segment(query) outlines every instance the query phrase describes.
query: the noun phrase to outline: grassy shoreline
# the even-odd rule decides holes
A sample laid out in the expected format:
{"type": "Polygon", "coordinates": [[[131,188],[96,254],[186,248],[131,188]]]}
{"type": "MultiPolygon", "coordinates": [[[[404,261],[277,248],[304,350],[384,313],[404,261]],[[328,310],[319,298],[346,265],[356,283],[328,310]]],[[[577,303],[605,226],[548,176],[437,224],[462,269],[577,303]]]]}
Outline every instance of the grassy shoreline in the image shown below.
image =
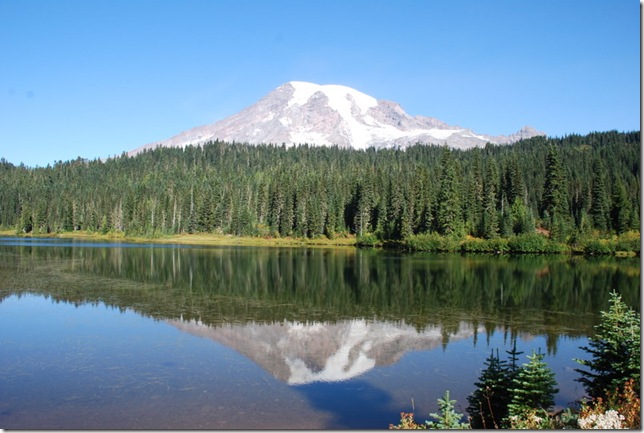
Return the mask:
{"type": "Polygon", "coordinates": [[[206,246],[254,246],[277,247],[356,247],[356,237],[340,237],[335,239],[321,238],[313,239],[284,237],[286,238],[272,238],[210,234],[188,234],[166,235],[156,237],[128,236],[122,233],[114,233],[102,234],[83,231],[43,234],[16,234],[15,230],[0,230],[0,236],[35,238],[47,238],[93,240],[118,242],[139,243],[144,244],[149,243],[206,246]]]}
{"type": "Polygon", "coordinates": [[[634,231],[610,238],[590,238],[575,246],[555,242],[537,234],[515,236],[511,238],[501,238],[489,240],[467,237],[459,240],[434,234],[413,235],[403,241],[380,243],[373,235],[359,236],[348,235],[331,239],[324,237],[314,238],[234,236],[230,235],[206,233],[147,236],[128,236],[121,232],[112,232],[105,234],[83,231],[42,234],[17,234],[14,229],[0,230],[0,236],[6,236],[28,238],[48,238],[71,239],[148,244],[167,244],[201,246],[228,246],[334,248],[384,248],[411,252],[412,251],[493,254],[571,254],[594,255],[635,256],[640,255],[640,232],[634,231]]]}

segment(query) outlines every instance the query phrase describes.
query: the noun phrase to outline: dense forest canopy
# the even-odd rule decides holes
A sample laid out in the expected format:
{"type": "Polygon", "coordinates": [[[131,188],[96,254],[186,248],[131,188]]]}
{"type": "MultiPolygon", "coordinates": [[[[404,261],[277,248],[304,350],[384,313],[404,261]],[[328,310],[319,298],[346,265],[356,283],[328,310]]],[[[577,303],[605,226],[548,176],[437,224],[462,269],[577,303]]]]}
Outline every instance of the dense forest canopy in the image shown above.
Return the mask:
{"type": "Polygon", "coordinates": [[[150,236],[200,232],[257,236],[333,237],[350,234],[373,234],[382,240],[398,240],[420,233],[487,238],[506,237],[542,229],[564,242],[576,233],[618,234],[640,228],[640,132],[612,131],[554,138],[536,137],[508,145],[493,145],[467,150],[456,150],[441,146],[417,145],[405,149],[359,150],[303,145],[295,147],[216,142],[183,148],[157,148],[132,157],[123,156],[103,161],[75,160],[37,168],[14,165],[0,159],[0,228],[38,234],[80,230],[150,236]]]}

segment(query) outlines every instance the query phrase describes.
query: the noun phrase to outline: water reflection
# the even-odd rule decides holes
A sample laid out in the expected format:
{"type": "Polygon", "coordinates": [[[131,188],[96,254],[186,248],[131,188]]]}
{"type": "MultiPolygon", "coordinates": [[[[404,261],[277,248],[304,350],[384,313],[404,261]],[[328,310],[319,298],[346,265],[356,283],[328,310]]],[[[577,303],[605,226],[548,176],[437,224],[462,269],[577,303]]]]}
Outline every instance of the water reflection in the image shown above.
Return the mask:
{"type": "MultiPolygon", "coordinates": [[[[403,323],[381,322],[368,322],[364,318],[332,323],[316,323],[286,322],[270,324],[251,323],[244,325],[223,326],[213,327],[200,322],[171,320],[167,322],[182,331],[198,336],[211,339],[232,348],[255,362],[275,377],[291,385],[300,385],[318,382],[339,382],[357,377],[377,366],[391,365],[399,361],[405,353],[415,350],[430,350],[444,345],[445,335],[440,327],[431,326],[421,331],[403,323]]],[[[477,332],[484,332],[483,328],[476,330],[466,323],[462,323],[454,334],[450,335],[451,340],[470,338],[477,332]]]]}
{"type": "Polygon", "coordinates": [[[608,306],[608,291],[617,290],[627,304],[640,310],[640,259],[554,256],[499,257],[411,254],[345,249],[211,248],[99,244],[0,240],[0,328],[11,330],[0,337],[0,425],[16,428],[381,428],[397,420],[401,410],[409,410],[413,398],[419,415],[436,411],[435,402],[447,389],[463,406],[491,349],[507,350],[514,340],[526,354],[540,348],[548,353],[547,363],[555,370],[560,390],[556,403],[563,406],[581,396],[572,362],[597,323],[600,311],[608,306]]]}
{"type": "Polygon", "coordinates": [[[4,289],[37,291],[72,302],[90,302],[103,301],[121,308],[132,307],[143,314],[156,318],[194,320],[210,325],[253,322],[272,323],[286,320],[305,323],[309,321],[328,322],[358,318],[403,321],[421,330],[430,325],[442,326],[453,334],[464,320],[477,329],[480,325],[488,329],[503,326],[515,332],[546,333],[550,341],[548,350],[556,352],[556,342],[559,335],[584,336],[592,332],[600,310],[607,307],[609,291],[618,290],[626,303],[640,310],[640,264],[637,258],[590,258],[559,256],[533,256],[505,257],[405,254],[348,249],[262,248],[200,248],[105,245],[98,247],[48,247],[4,245],[0,242],[0,275],[4,281],[4,289]]]}

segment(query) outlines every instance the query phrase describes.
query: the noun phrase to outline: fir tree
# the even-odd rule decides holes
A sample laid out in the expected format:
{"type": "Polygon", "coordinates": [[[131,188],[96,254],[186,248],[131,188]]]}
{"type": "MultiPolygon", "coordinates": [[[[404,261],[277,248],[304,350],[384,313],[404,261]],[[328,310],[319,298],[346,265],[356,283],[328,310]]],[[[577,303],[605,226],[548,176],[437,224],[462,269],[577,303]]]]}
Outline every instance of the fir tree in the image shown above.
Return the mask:
{"type": "Polygon", "coordinates": [[[589,338],[588,346],[584,346],[580,348],[592,356],[591,360],[575,360],[579,363],[589,368],[591,370],[574,369],[583,376],[577,380],[582,383],[590,397],[606,397],[607,393],[621,387],[630,379],[634,379],[636,386],[635,392],[639,395],[641,371],[640,363],[641,355],[640,315],[628,307],[617,293],[612,292],[609,311],[601,311],[601,321],[595,328],[595,335],[589,338]]]}
{"type": "Polygon", "coordinates": [[[454,407],[456,400],[450,400],[449,391],[447,390],[443,398],[437,400],[438,402],[440,413],[432,413],[429,415],[437,420],[435,421],[426,421],[427,428],[432,429],[465,429],[470,426],[466,423],[461,422],[463,415],[455,412],[454,407]]]}
{"type": "Polygon", "coordinates": [[[490,355],[485,362],[486,367],[479,377],[479,381],[475,383],[476,389],[473,394],[467,397],[469,405],[467,411],[470,417],[472,428],[481,429],[485,429],[500,428],[503,419],[507,417],[510,398],[508,386],[508,368],[506,362],[500,360],[497,349],[497,355],[492,351],[490,355]]]}
{"type": "Polygon", "coordinates": [[[592,219],[593,226],[598,229],[604,231],[609,228],[610,202],[607,192],[604,166],[598,158],[593,161],[593,165],[592,169],[593,173],[590,214],[592,219]]]}
{"type": "Polygon", "coordinates": [[[546,170],[541,205],[541,214],[551,227],[554,221],[558,220],[567,216],[568,211],[567,194],[567,189],[565,175],[558,151],[554,146],[550,146],[546,159],[546,170]]]}
{"type": "Polygon", "coordinates": [[[445,147],[442,153],[441,160],[442,174],[441,172],[440,188],[437,199],[436,216],[437,231],[441,234],[446,235],[462,235],[463,225],[462,207],[459,176],[456,163],[453,158],[452,152],[449,148],[445,147]]]}
{"type": "Polygon", "coordinates": [[[529,362],[520,369],[513,380],[513,385],[511,402],[508,406],[508,412],[510,417],[515,416],[521,417],[531,410],[538,409],[549,410],[554,404],[554,396],[558,391],[554,377],[554,373],[543,360],[545,355],[540,352],[535,354],[534,350],[532,354],[528,356],[529,362]]]}
{"type": "Polygon", "coordinates": [[[612,227],[619,234],[628,231],[631,225],[631,208],[632,208],[624,183],[621,178],[617,177],[614,182],[614,187],[612,201],[611,213],[612,227]]]}

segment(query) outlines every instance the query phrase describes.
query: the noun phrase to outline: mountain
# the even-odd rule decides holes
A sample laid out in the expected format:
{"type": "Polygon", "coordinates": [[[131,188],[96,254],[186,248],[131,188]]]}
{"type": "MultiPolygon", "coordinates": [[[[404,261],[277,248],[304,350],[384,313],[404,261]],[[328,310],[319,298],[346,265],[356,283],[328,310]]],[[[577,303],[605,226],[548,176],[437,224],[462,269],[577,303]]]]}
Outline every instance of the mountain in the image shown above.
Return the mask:
{"type": "Polygon", "coordinates": [[[278,87],[256,103],[233,115],[220,121],[188,130],[164,141],[149,144],[131,151],[130,156],[156,146],[181,147],[191,144],[196,145],[212,140],[243,142],[254,144],[266,143],[294,145],[307,143],[311,145],[337,145],[341,147],[363,149],[370,147],[404,147],[418,143],[446,145],[456,148],[467,148],[483,146],[487,143],[503,144],[545,134],[529,126],[524,127],[516,133],[506,136],[490,136],[457,126],[451,126],[435,118],[422,116],[410,116],[395,102],[377,99],[349,87],[338,85],[319,85],[305,82],[291,81],[278,87]]]}

